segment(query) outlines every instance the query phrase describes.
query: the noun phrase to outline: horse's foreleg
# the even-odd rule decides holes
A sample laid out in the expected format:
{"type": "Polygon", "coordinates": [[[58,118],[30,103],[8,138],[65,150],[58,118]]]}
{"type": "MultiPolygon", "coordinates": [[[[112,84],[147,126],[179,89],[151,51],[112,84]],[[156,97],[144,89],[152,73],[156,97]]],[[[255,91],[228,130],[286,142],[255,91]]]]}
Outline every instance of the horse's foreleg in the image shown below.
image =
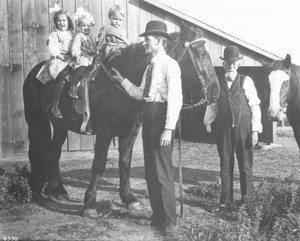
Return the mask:
{"type": "Polygon", "coordinates": [[[48,166],[49,164],[48,159],[49,149],[51,144],[50,139],[51,141],[51,132],[50,123],[47,117],[41,112],[34,112],[28,113],[27,111],[26,115],[26,119],[28,126],[28,130],[29,146],[28,155],[30,162],[30,184],[33,191],[40,194],[44,191],[42,190],[46,183],[48,176],[48,166]]]}
{"type": "Polygon", "coordinates": [[[134,144],[140,127],[139,123],[136,123],[128,136],[123,136],[119,137],[119,162],[120,182],[119,191],[120,197],[122,201],[129,209],[133,209],[138,210],[141,208],[137,198],[136,198],[132,192],[130,184],[130,172],[132,157],[132,153],[134,144]]]}
{"type": "Polygon", "coordinates": [[[86,217],[97,217],[96,205],[97,187],[98,181],[105,170],[107,160],[107,156],[110,143],[113,136],[113,133],[108,124],[102,123],[98,123],[99,128],[97,128],[97,133],[95,147],[95,152],[92,166],[91,175],[91,179],[88,187],[85,193],[84,202],[84,206],[82,211],[82,215],[86,217]]]}
{"type": "Polygon", "coordinates": [[[54,123],[53,124],[53,136],[51,144],[51,150],[48,167],[48,183],[47,190],[48,194],[58,199],[64,199],[69,200],[69,197],[67,192],[63,186],[60,173],[59,162],[61,156],[61,152],[62,146],[66,139],[67,135],[67,130],[54,123]]]}

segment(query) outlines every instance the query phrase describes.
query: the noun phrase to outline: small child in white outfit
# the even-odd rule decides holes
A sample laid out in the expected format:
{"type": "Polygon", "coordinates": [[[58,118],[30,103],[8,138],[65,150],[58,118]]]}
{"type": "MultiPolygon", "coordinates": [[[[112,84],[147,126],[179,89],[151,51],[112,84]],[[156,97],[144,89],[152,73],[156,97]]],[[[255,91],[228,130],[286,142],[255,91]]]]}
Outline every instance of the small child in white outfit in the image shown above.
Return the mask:
{"type": "Polygon", "coordinates": [[[91,65],[95,56],[97,52],[97,47],[96,49],[97,43],[96,39],[91,33],[91,29],[95,24],[93,16],[88,12],[87,12],[82,8],[78,8],[74,17],[78,19],[76,21],[79,32],[75,37],[73,41],[73,44],[71,48],[71,53],[75,60],[75,68],[70,82],[72,83],[69,93],[72,98],[78,98],[77,92],[77,88],[80,80],[87,68],[87,67],[91,65]]]}

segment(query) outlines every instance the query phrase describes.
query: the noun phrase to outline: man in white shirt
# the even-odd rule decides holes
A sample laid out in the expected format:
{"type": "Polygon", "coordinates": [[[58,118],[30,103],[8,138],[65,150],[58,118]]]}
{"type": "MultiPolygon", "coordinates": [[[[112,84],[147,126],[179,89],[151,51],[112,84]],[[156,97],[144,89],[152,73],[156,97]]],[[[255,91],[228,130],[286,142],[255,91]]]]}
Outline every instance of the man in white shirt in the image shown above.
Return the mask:
{"type": "Polygon", "coordinates": [[[144,100],[143,111],[143,140],[145,167],[145,176],[148,188],[150,203],[153,213],[151,217],[151,226],[162,226],[168,229],[176,226],[176,206],[174,182],[172,156],[173,142],[174,132],[181,108],[182,104],[182,97],[181,74],[180,68],[177,62],[166,54],[165,49],[167,42],[171,37],[167,32],[167,26],[162,21],[149,21],[146,26],[146,31],[139,36],[145,37],[143,44],[146,53],[151,55],[151,62],[146,69],[140,86],[133,85],[128,79],[124,79],[116,69],[111,69],[115,72],[112,77],[115,81],[119,82],[130,95],[139,100],[144,100]]]}
{"type": "Polygon", "coordinates": [[[253,80],[248,76],[239,74],[237,70],[240,65],[240,59],[239,48],[235,46],[229,46],[224,49],[224,58],[220,57],[223,61],[223,66],[225,70],[225,76],[219,80],[221,91],[217,104],[213,104],[207,107],[204,119],[208,132],[210,129],[210,125],[215,119],[216,123],[216,139],[218,151],[220,158],[220,172],[222,188],[220,199],[220,207],[232,209],[233,205],[233,186],[234,164],[234,151],[237,157],[240,175],[241,201],[244,202],[247,194],[252,191],[253,185],[252,165],[253,163],[253,146],[258,143],[258,133],[262,133],[260,102],[253,80]]]}

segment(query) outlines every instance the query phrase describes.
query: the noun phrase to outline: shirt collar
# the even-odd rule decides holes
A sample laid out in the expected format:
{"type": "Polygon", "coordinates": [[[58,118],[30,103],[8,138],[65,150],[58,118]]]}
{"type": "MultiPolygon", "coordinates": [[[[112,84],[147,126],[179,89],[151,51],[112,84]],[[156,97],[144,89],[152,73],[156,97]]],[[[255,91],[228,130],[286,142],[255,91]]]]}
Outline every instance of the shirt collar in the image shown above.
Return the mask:
{"type": "Polygon", "coordinates": [[[165,51],[161,51],[161,52],[157,54],[151,59],[151,63],[157,63],[158,61],[166,56],[166,52],[165,51]]]}

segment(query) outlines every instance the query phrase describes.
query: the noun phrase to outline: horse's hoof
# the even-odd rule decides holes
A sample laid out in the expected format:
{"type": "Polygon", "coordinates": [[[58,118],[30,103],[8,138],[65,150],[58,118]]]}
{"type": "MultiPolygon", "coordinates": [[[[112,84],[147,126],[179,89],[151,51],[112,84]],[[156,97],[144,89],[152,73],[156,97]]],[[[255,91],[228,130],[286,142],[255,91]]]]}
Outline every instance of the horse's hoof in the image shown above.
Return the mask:
{"type": "Polygon", "coordinates": [[[83,209],[81,214],[83,217],[92,218],[97,218],[98,216],[97,210],[95,209],[83,209]]]}
{"type": "Polygon", "coordinates": [[[135,211],[138,212],[142,210],[142,207],[140,203],[139,202],[135,202],[130,204],[126,207],[131,211],[135,211]]]}

